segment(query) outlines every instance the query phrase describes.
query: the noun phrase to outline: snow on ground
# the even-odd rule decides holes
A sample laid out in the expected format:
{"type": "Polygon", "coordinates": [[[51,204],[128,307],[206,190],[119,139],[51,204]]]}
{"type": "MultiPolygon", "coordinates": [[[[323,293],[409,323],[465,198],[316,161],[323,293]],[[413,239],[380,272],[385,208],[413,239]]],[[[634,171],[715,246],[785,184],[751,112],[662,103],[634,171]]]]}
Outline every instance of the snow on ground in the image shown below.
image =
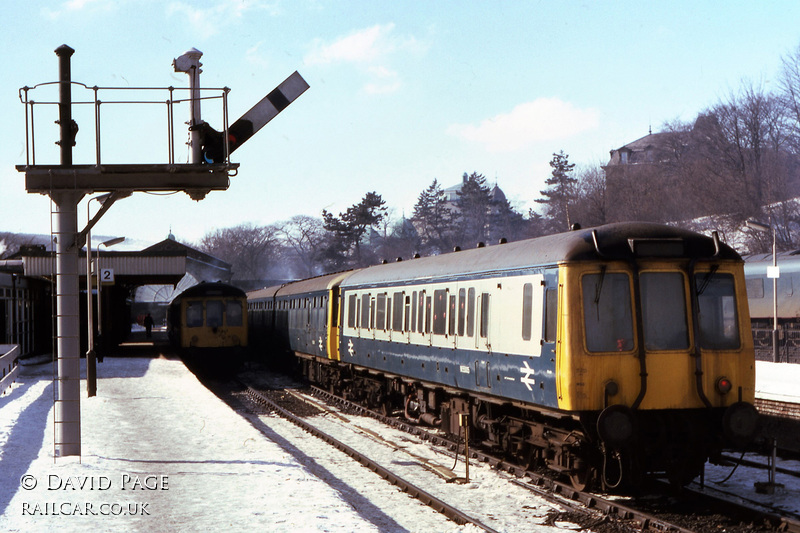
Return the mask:
{"type": "Polygon", "coordinates": [[[779,363],[756,361],[756,398],[780,401],[800,403],[800,364],[779,363]]]}
{"type": "MultiPolygon", "coordinates": [[[[205,389],[179,360],[128,357],[107,359],[98,366],[98,396],[88,399],[82,391],[82,458],[54,458],[53,369],[51,364],[24,366],[17,382],[0,400],[0,530],[7,531],[168,531],[235,530],[355,532],[435,531],[474,532],[475,526],[459,526],[391,486],[344,455],[284,421],[270,416],[243,418],[205,389]]],[[[557,529],[539,524],[547,505],[514,493],[502,479],[485,475],[485,467],[470,468],[472,484],[442,486],[446,490],[471,492],[477,505],[493,502],[523,509],[519,523],[503,521],[499,530],[550,533],[557,529]]],[[[706,485],[742,493],[750,499],[772,501],[800,513],[799,480],[778,473],[777,482],[785,485],[774,496],[755,495],[753,481],[766,481],[766,474],[739,469],[729,481],[716,485],[730,470],[709,466],[706,485]]],[[[759,397],[772,394],[797,397],[798,365],[757,363],[759,397]]],[[[408,445],[412,453],[423,454],[423,449],[408,445]]]]}
{"type": "MultiPolygon", "coordinates": [[[[268,531],[413,531],[413,514],[403,526],[365,494],[337,479],[337,473],[327,473],[304,451],[288,445],[277,433],[271,440],[210,393],[176,359],[108,358],[98,366],[98,396],[82,399],[82,457],[53,458],[53,392],[51,364],[24,368],[14,389],[0,400],[0,531],[121,531],[213,531],[250,529],[268,531]]],[[[420,504],[421,523],[425,530],[468,531],[420,504]]],[[[409,497],[395,490],[408,515],[409,497]]]]}
{"type": "MultiPolygon", "coordinates": [[[[23,367],[18,381],[0,402],[0,531],[163,531],[232,530],[356,532],[360,531],[477,532],[476,526],[459,526],[371,473],[342,453],[283,420],[269,416],[243,418],[204,388],[179,360],[107,357],[98,367],[98,396],[86,399],[82,383],[82,457],[54,458],[52,364],[23,367]]],[[[462,486],[477,499],[505,499],[505,483],[462,486]]],[[[556,528],[527,522],[516,529],[552,533],[556,528]]],[[[529,513],[539,519],[547,512],[547,505],[529,513]]],[[[532,510],[538,504],[521,501],[532,510]]]]}

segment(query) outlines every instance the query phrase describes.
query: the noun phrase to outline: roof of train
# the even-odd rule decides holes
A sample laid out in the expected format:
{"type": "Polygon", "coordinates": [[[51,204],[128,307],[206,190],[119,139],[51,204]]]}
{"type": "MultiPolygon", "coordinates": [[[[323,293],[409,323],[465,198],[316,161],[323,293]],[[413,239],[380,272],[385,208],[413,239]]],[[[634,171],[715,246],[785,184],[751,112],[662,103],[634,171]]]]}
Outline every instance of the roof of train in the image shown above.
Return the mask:
{"type": "MultiPolygon", "coordinates": [[[[773,261],[773,257],[771,253],[768,254],[757,254],[749,255],[744,257],[745,263],[745,272],[749,274],[765,274],[767,266],[772,266],[773,261]]],[[[779,252],[777,255],[777,262],[780,267],[794,271],[800,270],[800,254],[795,250],[790,252],[779,252]]]]}
{"type": "Polygon", "coordinates": [[[186,289],[172,300],[174,302],[178,301],[182,298],[204,296],[244,296],[244,291],[238,287],[220,282],[202,282],[186,289]]]}
{"type": "MultiPolygon", "coordinates": [[[[341,282],[342,288],[386,281],[404,281],[440,278],[463,274],[477,274],[485,272],[496,272],[556,264],[567,261],[596,260],[600,258],[595,247],[593,233],[596,233],[598,246],[604,258],[612,260],[626,260],[634,257],[629,240],[683,239],[683,257],[710,259],[715,255],[715,246],[712,238],[685,229],[649,223],[617,223],[521,241],[386,264],[377,265],[357,270],[335,273],[252,291],[247,294],[249,300],[324,290],[336,282],[341,282]]],[[[741,260],[740,255],[728,245],[720,242],[718,259],[741,260]]]]}
{"type": "Polygon", "coordinates": [[[341,279],[349,275],[354,271],[347,271],[323,275],[312,278],[287,283],[282,285],[269,287],[253,291],[247,293],[248,300],[255,300],[263,298],[271,298],[275,296],[284,296],[299,293],[305,293],[325,290],[330,287],[332,283],[337,282],[341,279]]]}
{"type": "MultiPolygon", "coordinates": [[[[627,260],[634,257],[630,240],[656,242],[650,249],[653,256],[670,257],[665,239],[681,239],[683,243],[681,257],[711,259],[715,253],[715,245],[712,238],[684,229],[649,223],[617,223],[598,227],[583,229],[521,241],[370,267],[354,272],[341,283],[342,287],[354,286],[387,281],[396,282],[442,278],[463,274],[476,274],[505,271],[557,264],[562,262],[596,260],[603,258],[609,260],[627,260]],[[592,233],[596,234],[598,247],[602,256],[598,255],[592,233]],[[660,247],[661,251],[652,252],[660,247]]],[[[720,242],[718,259],[742,260],[739,254],[728,245],[720,242]]]]}

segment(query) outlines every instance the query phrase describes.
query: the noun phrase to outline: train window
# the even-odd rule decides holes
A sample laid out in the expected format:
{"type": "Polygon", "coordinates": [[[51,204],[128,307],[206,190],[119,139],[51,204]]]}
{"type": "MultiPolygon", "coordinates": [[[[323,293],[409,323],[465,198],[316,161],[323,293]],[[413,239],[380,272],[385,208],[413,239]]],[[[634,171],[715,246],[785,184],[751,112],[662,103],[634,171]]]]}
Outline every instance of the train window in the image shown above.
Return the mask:
{"type": "Polygon", "coordinates": [[[386,318],[386,293],[379,293],[377,296],[377,304],[376,321],[375,328],[381,330],[385,330],[386,318]]]}
{"type": "Polygon", "coordinates": [[[425,333],[431,333],[432,303],[432,298],[429,296],[425,296],[425,333]]]}
{"type": "Polygon", "coordinates": [[[391,329],[392,313],[392,301],[387,294],[386,305],[386,313],[385,326],[384,330],[388,330],[391,329]]]}
{"type": "Polygon", "coordinates": [[[231,327],[242,326],[243,322],[243,318],[242,305],[241,301],[235,300],[230,300],[226,302],[226,320],[227,326],[231,327]]]}
{"type": "Polygon", "coordinates": [[[457,314],[456,299],[456,295],[450,295],[449,298],[449,303],[448,326],[448,335],[455,335],[456,329],[456,318],[457,314]]]}
{"type": "Polygon", "coordinates": [[[757,299],[764,298],[764,282],[763,278],[750,278],[746,280],[746,289],[748,298],[753,299],[757,299]]]}
{"type": "Polygon", "coordinates": [[[410,312],[411,304],[410,306],[411,298],[408,296],[404,296],[404,317],[403,328],[405,332],[409,331],[410,319],[410,312]]]}
{"type": "Polygon", "coordinates": [[[490,293],[482,293],[481,298],[481,312],[480,333],[480,337],[484,338],[488,338],[489,313],[490,293]]]}
{"type": "Polygon", "coordinates": [[[424,315],[425,309],[425,291],[419,291],[418,308],[418,327],[417,331],[420,333],[426,332],[427,326],[424,326],[427,322],[424,315]]]}
{"type": "Polygon", "coordinates": [[[630,277],[624,273],[606,273],[604,269],[601,273],[584,275],[582,279],[582,291],[585,332],[587,349],[591,352],[625,351],[633,349],[634,343],[630,282],[630,277]]]}
{"type": "Polygon", "coordinates": [[[348,296],[348,314],[347,323],[348,327],[353,328],[356,324],[356,303],[357,297],[354,293],[348,296]]]}
{"type": "Polygon", "coordinates": [[[526,283],[523,287],[522,310],[522,338],[527,341],[531,340],[532,326],[532,314],[533,292],[533,287],[531,283],[526,283]]]}
{"type": "Polygon", "coordinates": [[[442,289],[434,291],[433,316],[433,333],[436,334],[444,335],[446,331],[446,317],[447,299],[446,290],[442,289]]]}
{"type": "Polygon", "coordinates": [[[411,331],[416,333],[417,329],[417,292],[413,291],[411,299],[411,331]]]}
{"type": "Polygon", "coordinates": [[[557,289],[547,289],[545,292],[545,317],[544,340],[547,342],[555,342],[557,335],[557,289]]]}
{"type": "Polygon", "coordinates": [[[458,302],[458,335],[463,336],[465,332],[465,324],[466,302],[466,292],[464,288],[459,289],[458,302]]]}
{"type": "Polygon", "coordinates": [[[206,326],[211,328],[223,326],[223,319],[224,305],[221,300],[207,300],[206,305],[206,326]]]}
{"type": "Polygon", "coordinates": [[[369,329],[370,321],[370,293],[363,293],[361,299],[361,309],[360,326],[365,329],[369,329]]]}
{"type": "Polygon", "coordinates": [[[467,337],[474,337],[474,331],[475,319],[474,315],[475,311],[475,306],[476,292],[474,288],[470,288],[468,291],[467,308],[467,337]]]}
{"type": "Polygon", "coordinates": [[[640,281],[642,313],[645,347],[649,350],[679,350],[688,349],[689,341],[685,294],[685,283],[683,275],[679,272],[647,272],[641,274],[640,281]]]}
{"type": "Polygon", "coordinates": [[[189,301],[186,306],[186,327],[203,327],[203,307],[201,301],[189,301]]]}
{"type": "Polygon", "coordinates": [[[788,297],[792,297],[793,293],[792,275],[785,275],[778,278],[778,293],[779,297],[783,296],[788,297]]]}
{"type": "Polygon", "coordinates": [[[705,273],[697,273],[695,279],[699,308],[700,347],[706,349],[737,349],[740,345],[737,310],[733,276],[729,274],[719,274],[713,270],[705,273]]]}
{"type": "Polygon", "coordinates": [[[395,331],[403,331],[403,326],[404,294],[401,292],[395,292],[393,296],[392,303],[393,308],[392,315],[392,329],[395,331]]]}

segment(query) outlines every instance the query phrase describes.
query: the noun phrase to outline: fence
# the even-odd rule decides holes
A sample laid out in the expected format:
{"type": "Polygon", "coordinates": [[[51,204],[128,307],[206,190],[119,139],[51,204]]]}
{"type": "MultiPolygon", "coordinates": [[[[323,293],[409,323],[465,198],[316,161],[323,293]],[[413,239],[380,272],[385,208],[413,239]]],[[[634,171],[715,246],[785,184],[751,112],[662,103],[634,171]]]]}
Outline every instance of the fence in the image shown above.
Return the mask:
{"type": "Polygon", "coordinates": [[[0,378],[0,395],[4,394],[6,390],[15,382],[18,372],[19,367],[18,363],[19,351],[19,345],[0,345],[0,370],[2,374],[2,378],[0,378]]]}

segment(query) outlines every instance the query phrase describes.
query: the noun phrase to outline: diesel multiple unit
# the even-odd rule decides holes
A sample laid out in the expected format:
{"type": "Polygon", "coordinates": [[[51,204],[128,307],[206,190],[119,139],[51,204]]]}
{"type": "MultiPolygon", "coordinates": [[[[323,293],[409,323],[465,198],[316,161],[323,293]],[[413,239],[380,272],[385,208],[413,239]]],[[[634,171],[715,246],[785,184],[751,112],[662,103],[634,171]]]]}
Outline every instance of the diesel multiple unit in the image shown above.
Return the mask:
{"type": "Polygon", "coordinates": [[[275,286],[247,294],[252,343],[270,353],[289,353],[310,381],[384,411],[397,411],[416,421],[436,425],[457,435],[464,423],[471,425],[471,435],[529,464],[541,464],[567,475],[576,487],[598,482],[607,488],[634,485],[650,474],[663,475],[680,484],[688,482],[725,446],[746,444],[755,433],[757,414],[754,408],[754,360],[742,258],[718,239],[659,224],[621,223],[517,242],[392,263],[275,286]]]}

